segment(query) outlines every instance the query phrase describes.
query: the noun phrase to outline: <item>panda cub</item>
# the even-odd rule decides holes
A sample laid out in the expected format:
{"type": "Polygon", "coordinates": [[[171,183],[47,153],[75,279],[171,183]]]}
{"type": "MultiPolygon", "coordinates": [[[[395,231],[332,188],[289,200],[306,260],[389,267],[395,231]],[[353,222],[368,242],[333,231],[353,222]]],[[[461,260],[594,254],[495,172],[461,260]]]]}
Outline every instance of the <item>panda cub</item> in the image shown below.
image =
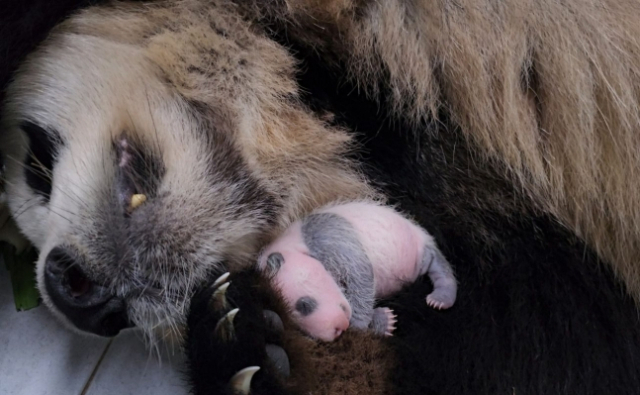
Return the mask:
{"type": "Polygon", "coordinates": [[[334,340],[350,327],[390,336],[395,328],[395,316],[391,310],[384,307],[374,308],[376,298],[383,298],[391,295],[424,274],[428,274],[434,285],[433,292],[426,297],[427,304],[438,309],[447,309],[455,303],[457,283],[451,266],[437,247],[433,238],[423,229],[391,208],[372,202],[352,202],[327,206],[294,223],[278,238],[264,249],[258,260],[258,268],[269,276],[282,294],[300,328],[311,337],[326,341],[334,340]]]}

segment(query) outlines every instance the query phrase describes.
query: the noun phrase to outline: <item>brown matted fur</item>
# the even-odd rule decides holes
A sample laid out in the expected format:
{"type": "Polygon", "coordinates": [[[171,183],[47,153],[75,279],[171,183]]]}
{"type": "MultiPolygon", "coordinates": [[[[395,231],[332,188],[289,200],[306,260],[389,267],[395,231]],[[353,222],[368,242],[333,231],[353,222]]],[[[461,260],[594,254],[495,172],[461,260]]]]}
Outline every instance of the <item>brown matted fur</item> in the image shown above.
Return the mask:
{"type": "MultiPolygon", "coordinates": [[[[268,38],[256,19],[289,29],[300,42],[349,65],[352,78],[373,95],[383,93],[398,116],[411,118],[415,124],[444,110],[488,158],[502,162],[506,173],[542,211],[548,212],[585,239],[610,262],[636,299],[640,299],[640,266],[633,261],[640,248],[638,159],[640,49],[637,44],[640,4],[632,1],[438,0],[287,0],[261,1],[188,0],[91,8],[63,24],[19,74],[15,90],[10,91],[7,121],[18,141],[20,115],[56,128],[79,155],[114,136],[90,136],[91,127],[78,122],[87,103],[98,109],[94,124],[116,126],[107,133],[120,133],[123,125],[143,143],[158,131],[177,186],[189,192],[205,189],[185,176],[206,166],[185,160],[184,151],[206,158],[198,131],[217,129],[241,157],[248,170],[279,209],[274,222],[282,226],[305,211],[332,200],[374,195],[352,165],[343,156],[349,149],[349,136],[316,118],[298,101],[293,58],[287,50],[268,38]],[[174,123],[153,125],[153,112],[174,123]],[[44,71],[48,85],[31,81],[41,75],[34,71],[44,71]],[[86,85],[100,93],[94,96],[79,94],[86,85]],[[58,80],[64,77],[78,85],[66,85],[58,80]],[[237,11],[252,14],[245,21],[237,11]],[[146,89],[153,97],[144,103],[146,89]],[[73,70],[73,78],[59,70],[73,70]]],[[[351,362],[358,377],[333,380],[329,393],[358,393],[358,385],[383,390],[394,362],[383,343],[346,333],[341,344],[314,348],[313,359],[329,368],[318,372],[318,378],[334,376],[332,361],[351,362]],[[370,360],[386,361],[371,370],[370,360]],[[361,349],[356,355],[345,350],[361,349]]],[[[179,267],[190,275],[172,276],[170,284],[181,291],[203,277],[202,266],[220,263],[205,260],[213,252],[239,250],[238,241],[245,241],[265,229],[249,229],[255,218],[233,217],[223,205],[217,222],[233,224],[216,232],[229,238],[207,250],[196,249],[191,267],[179,267]]],[[[199,248],[211,240],[207,218],[184,215],[195,220],[185,226],[199,248]]],[[[173,299],[137,303],[136,323],[148,328],[148,314],[173,299]]],[[[46,227],[24,216],[22,230],[38,241],[40,230],[58,234],[58,228],[32,230],[46,227]]],[[[185,194],[174,197],[169,206],[191,211],[199,196],[185,194]]],[[[54,207],[76,209],[59,192],[54,207]]],[[[74,174],[68,160],[56,172],[74,174]]],[[[83,168],[85,178],[108,177],[83,168]]],[[[143,267],[155,275],[163,266],[143,267]]],[[[217,174],[220,185],[229,181],[224,174],[217,174]]],[[[73,236],[84,243],[82,229],[73,236]]],[[[114,272],[97,266],[98,274],[114,272]]],[[[91,201],[89,188],[81,197],[91,201]]],[[[45,245],[51,248],[58,240],[54,238],[45,245]]],[[[216,203],[224,199],[205,196],[216,203]]]]}
{"type": "MultiPolygon", "coordinates": [[[[25,139],[19,123],[27,119],[58,130],[76,155],[84,155],[94,168],[85,167],[80,175],[68,158],[56,171],[91,180],[114,178],[90,154],[97,147],[104,149],[117,133],[127,130],[135,141],[149,142],[159,133],[167,163],[174,166],[171,192],[204,191],[203,180],[192,171],[195,166],[205,175],[208,155],[198,131],[216,129],[262,190],[275,201],[274,232],[310,209],[337,199],[367,198],[376,195],[345,155],[350,149],[350,135],[323,122],[300,102],[295,79],[296,65],[291,52],[271,39],[260,22],[288,29],[302,44],[314,47],[323,55],[346,63],[354,80],[373,95],[383,93],[398,116],[407,117],[416,124],[445,110],[486,157],[503,163],[504,171],[540,209],[550,213],[592,245],[613,267],[635,298],[640,300],[640,265],[633,260],[640,251],[639,154],[640,49],[636,41],[639,34],[640,4],[632,1],[571,0],[566,2],[522,0],[488,1],[312,0],[264,1],[240,0],[183,0],[152,2],[148,4],[120,2],[85,10],[62,24],[22,67],[8,93],[3,122],[7,130],[3,150],[25,154],[25,139]],[[203,160],[188,163],[195,154],[203,160]],[[164,116],[165,125],[153,120],[164,116]]],[[[19,213],[22,229],[43,252],[39,264],[41,274],[46,252],[57,243],[68,226],[45,228],[40,225],[44,209],[27,207],[31,213],[19,213]]],[[[241,218],[223,234],[230,242],[212,250],[239,251],[236,241],[246,242],[264,229],[248,232],[254,218],[241,218]]],[[[186,233],[194,239],[206,240],[211,227],[203,219],[186,233]]],[[[197,197],[177,196],[168,203],[198,212],[197,197]],[[195,207],[185,208],[183,199],[195,207]]],[[[16,208],[33,197],[22,182],[11,198],[16,208]]],[[[205,270],[194,265],[177,288],[189,287],[205,270]]],[[[75,213],[80,209],[59,194],[51,206],[75,213]]],[[[229,224],[232,210],[220,209],[215,224],[229,224]]],[[[86,187],[81,196],[84,206],[99,199],[86,187]]],[[[197,261],[199,265],[208,257],[199,241],[197,261]]],[[[22,170],[15,166],[6,173],[20,179],[22,170]]],[[[74,229],[78,240],[92,232],[74,229]]],[[[217,204],[224,199],[202,196],[217,204]]],[[[231,184],[221,175],[220,186],[231,184]]]]}
{"type": "Polygon", "coordinates": [[[640,266],[636,258],[640,252],[640,44],[640,2],[620,0],[576,0],[564,1],[504,0],[377,1],[357,0],[288,0],[278,10],[253,3],[250,9],[268,20],[286,24],[296,37],[347,63],[355,81],[374,95],[383,89],[396,113],[415,120],[436,116],[442,108],[460,125],[468,138],[488,156],[500,160],[507,174],[541,209],[551,213],[595,248],[627,285],[637,301],[640,297],[640,266]]]}
{"type": "Polygon", "coordinates": [[[149,71],[159,73],[167,85],[177,90],[181,98],[201,112],[200,120],[204,122],[223,121],[234,123],[227,129],[235,132],[231,137],[253,174],[271,191],[283,192],[281,206],[288,211],[281,217],[285,223],[317,207],[337,199],[370,197],[380,198],[354,169],[354,163],[344,157],[354,149],[351,138],[342,130],[330,126],[310,114],[299,101],[295,77],[295,60],[281,47],[251,30],[250,25],[240,19],[232,3],[225,1],[159,1],[145,6],[115,2],[112,7],[94,8],[58,27],[61,32],[101,37],[113,42],[130,44],[142,48],[145,57],[158,69],[149,71]]]}
{"type": "Polygon", "coordinates": [[[222,261],[250,263],[261,242],[310,210],[340,199],[380,198],[347,154],[354,149],[350,134],[321,120],[299,100],[294,57],[284,48],[254,29],[231,2],[184,0],[143,4],[122,2],[86,9],[56,27],[45,42],[25,60],[7,91],[7,100],[3,109],[0,148],[7,159],[7,198],[22,231],[40,251],[37,267],[39,289],[46,304],[65,322],[45,288],[45,267],[48,254],[58,245],[71,246],[82,257],[87,275],[101,280],[112,292],[126,298],[129,319],[153,338],[153,331],[162,324],[176,329],[195,285],[205,280],[208,270],[220,269],[222,261]],[[122,139],[162,162],[165,168],[160,186],[142,185],[154,195],[129,219],[113,213],[119,209],[112,198],[119,176],[114,164],[113,142],[122,139]],[[23,122],[35,123],[61,141],[51,175],[52,189],[50,200],[41,199],[25,181],[24,162],[30,148],[23,122]],[[150,297],[134,289],[145,282],[158,293],[150,297]],[[124,259],[116,257],[123,248],[129,249],[124,259]]]}

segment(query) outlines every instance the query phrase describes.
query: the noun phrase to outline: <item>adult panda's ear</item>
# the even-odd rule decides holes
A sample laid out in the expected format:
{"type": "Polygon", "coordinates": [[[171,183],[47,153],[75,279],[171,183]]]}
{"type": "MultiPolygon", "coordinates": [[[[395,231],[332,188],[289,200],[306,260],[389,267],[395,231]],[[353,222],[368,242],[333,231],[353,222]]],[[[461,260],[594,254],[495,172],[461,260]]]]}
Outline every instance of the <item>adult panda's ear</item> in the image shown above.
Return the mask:
{"type": "Polygon", "coordinates": [[[270,254],[267,258],[266,263],[265,273],[267,277],[272,278],[276,276],[281,267],[285,262],[285,258],[280,252],[275,252],[270,254]]]}

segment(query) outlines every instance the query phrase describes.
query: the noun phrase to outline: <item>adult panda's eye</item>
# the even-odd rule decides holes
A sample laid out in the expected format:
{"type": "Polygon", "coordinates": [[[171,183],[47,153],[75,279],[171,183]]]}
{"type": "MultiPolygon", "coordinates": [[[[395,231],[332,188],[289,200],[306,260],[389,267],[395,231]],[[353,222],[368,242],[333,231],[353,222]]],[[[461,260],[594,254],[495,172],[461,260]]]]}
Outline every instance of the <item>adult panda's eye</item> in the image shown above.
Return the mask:
{"type": "Polygon", "coordinates": [[[47,131],[40,126],[32,122],[24,121],[21,126],[22,130],[26,133],[29,139],[29,152],[25,160],[25,174],[27,185],[44,198],[47,203],[49,200],[52,188],[52,173],[56,151],[59,145],[59,140],[55,135],[47,131]]]}

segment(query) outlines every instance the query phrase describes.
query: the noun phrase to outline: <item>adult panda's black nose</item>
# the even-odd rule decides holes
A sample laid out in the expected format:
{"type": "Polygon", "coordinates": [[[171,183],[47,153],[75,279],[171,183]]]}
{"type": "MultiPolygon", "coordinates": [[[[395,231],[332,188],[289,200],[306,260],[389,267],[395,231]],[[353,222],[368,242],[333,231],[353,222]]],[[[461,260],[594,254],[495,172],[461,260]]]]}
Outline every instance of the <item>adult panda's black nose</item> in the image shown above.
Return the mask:
{"type": "Polygon", "coordinates": [[[103,336],[109,337],[117,335],[121,330],[131,326],[126,311],[126,306],[124,300],[113,295],[103,286],[91,281],[82,269],[82,261],[77,253],[70,247],[59,246],[52,249],[46,257],[44,278],[47,293],[53,303],[75,326],[84,331],[103,336]]]}

